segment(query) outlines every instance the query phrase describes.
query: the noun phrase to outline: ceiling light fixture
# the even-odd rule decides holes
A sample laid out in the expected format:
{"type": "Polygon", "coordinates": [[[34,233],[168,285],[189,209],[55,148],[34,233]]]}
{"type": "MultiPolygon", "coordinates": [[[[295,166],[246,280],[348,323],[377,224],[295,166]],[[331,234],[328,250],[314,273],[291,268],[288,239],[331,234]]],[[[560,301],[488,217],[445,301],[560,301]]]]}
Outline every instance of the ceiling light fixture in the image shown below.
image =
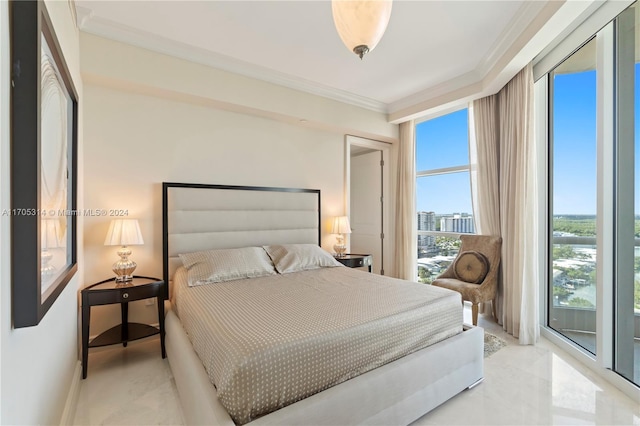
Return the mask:
{"type": "Polygon", "coordinates": [[[373,50],[381,39],[387,27],[390,18],[392,7],[392,0],[332,0],[332,9],[334,22],[339,35],[346,47],[354,52],[362,59],[365,54],[373,50]]]}

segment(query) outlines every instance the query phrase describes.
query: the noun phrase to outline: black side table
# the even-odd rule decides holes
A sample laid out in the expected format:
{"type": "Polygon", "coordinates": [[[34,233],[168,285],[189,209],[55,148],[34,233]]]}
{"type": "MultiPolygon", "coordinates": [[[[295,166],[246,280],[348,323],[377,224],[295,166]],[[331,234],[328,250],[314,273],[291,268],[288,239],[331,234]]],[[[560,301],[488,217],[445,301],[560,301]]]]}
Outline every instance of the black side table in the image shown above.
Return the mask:
{"type": "Polygon", "coordinates": [[[163,280],[150,277],[135,276],[133,280],[125,283],[115,283],[115,277],[89,286],[81,290],[82,300],[82,357],[83,379],[87,377],[88,361],[88,348],[97,347],[121,343],[125,348],[128,342],[160,333],[162,359],[166,357],[165,344],[164,309],[165,284],[163,280]],[[120,303],[121,307],[121,323],[102,333],[89,342],[90,314],[92,306],[113,304],[120,303]],[[157,304],[159,323],[159,328],[145,324],[128,322],[128,303],[133,301],[157,297],[157,304]]]}
{"type": "Polygon", "coordinates": [[[368,272],[372,273],[372,255],[368,254],[346,254],[342,257],[336,257],[336,260],[346,266],[351,268],[368,267],[368,272]]]}

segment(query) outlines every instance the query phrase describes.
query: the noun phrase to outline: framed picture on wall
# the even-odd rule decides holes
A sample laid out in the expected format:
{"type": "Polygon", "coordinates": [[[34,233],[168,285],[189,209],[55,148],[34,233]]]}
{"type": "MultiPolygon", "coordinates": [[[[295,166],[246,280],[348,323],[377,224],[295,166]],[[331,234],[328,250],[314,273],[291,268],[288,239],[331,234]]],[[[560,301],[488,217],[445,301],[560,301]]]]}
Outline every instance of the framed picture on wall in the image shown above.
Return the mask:
{"type": "Polygon", "coordinates": [[[77,196],[77,94],[52,24],[42,1],[11,1],[10,5],[11,57],[11,210],[3,213],[11,215],[12,325],[17,328],[37,325],[49,310],[77,270],[76,236],[77,196]]]}

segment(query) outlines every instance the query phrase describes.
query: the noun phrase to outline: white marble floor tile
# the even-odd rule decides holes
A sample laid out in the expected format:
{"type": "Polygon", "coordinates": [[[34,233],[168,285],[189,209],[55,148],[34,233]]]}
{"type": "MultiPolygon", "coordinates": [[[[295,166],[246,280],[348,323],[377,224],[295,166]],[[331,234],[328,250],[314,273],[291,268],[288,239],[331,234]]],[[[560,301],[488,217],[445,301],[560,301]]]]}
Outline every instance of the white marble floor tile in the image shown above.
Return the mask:
{"type": "Polygon", "coordinates": [[[94,350],[90,350],[87,378],[81,382],[79,399],[73,424],[81,425],[180,425],[184,423],[175,383],[167,360],[161,358],[158,336],[130,343],[127,348],[117,345],[94,350]]]}
{"type": "MultiPolygon", "coordinates": [[[[507,346],[485,359],[485,381],[473,389],[465,391],[416,421],[415,425],[633,425],[640,425],[640,403],[632,400],[553,344],[543,339],[535,346],[522,346],[489,317],[480,316],[479,325],[507,342],[507,346]]],[[[183,425],[183,418],[174,381],[167,361],[160,358],[159,341],[157,337],[130,343],[127,349],[117,345],[90,352],[88,378],[82,381],[75,421],[76,425],[183,425]]],[[[465,308],[465,321],[471,323],[471,311],[465,308]]]]}
{"type": "MultiPolygon", "coordinates": [[[[507,342],[507,346],[485,360],[485,379],[481,384],[458,395],[416,421],[414,425],[592,425],[640,425],[640,404],[632,400],[564,351],[543,338],[536,346],[520,346],[516,339],[504,332],[490,317],[480,316],[479,325],[507,342]]],[[[465,320],[470,322],[470,312],[465,309],[465,320]]]]}

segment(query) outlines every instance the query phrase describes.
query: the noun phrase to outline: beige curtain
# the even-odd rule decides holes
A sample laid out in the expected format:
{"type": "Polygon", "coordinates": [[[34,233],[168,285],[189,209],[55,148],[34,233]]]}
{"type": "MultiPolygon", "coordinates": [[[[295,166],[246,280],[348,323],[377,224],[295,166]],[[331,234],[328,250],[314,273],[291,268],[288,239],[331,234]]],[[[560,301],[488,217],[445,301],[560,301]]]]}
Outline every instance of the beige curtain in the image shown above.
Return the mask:
{"type": "Polygon", "coordinates": [[[396,207],[396,258],[397,276],[402,279],[413,281],[417,280],[417,225],[415,196],[416,191],[415,152],[415,125],[413,120],[399,124],[399,138],[396,207]]]}
{"type": "Polygon", "coordinates": [[[536,180],[537,162],[533,136],[533,83],[532,68],[529,64],[496,95],[474,101],[472,108],[474,138],[470,143],[472,198],[478,232],[484,234],[501,235],[503,239],[501,271],[496,308],[498,320],[506,331],[518,338],[521,344],[534,344],[539,337],[537,256],[539,239],[535,213],[537,209],[537,189],[536,180]]]}
{"type": "MultiPolygon", "coordinates": [[[[474,213],[476,232],[483,235],[501,235],[500,222],[500,207],[498,166],[499,156],[499,126],[497,109],[498,101],[498,95],[493,95],[475,101],[469,105],[469,142],[470,174],[472,193],[472,206],[474,213]]],[[[480,304],[479,312],[485,314],[492,314],[491,302],[480,304]]],[[[501,272],[498,276],[498,296],[495,300],[500,300],[501,286],[501,272]]],[[[501,311],[497,305],[498,322],[502,325],[501,311]]]]}
{"type": "Polygon", "coordinates": [[[497,94],[474,101],[470,107],[469,116],[471,122],[469,128],[472,133],[469,139],[470,173],[472,192],[472,200],[476,229],[479,234],[488,235],[501,235],[500,226],[498,160],[499,139],[497,113],[497,94]],[[479,163],[484,167],[478,167],[479,163]]]}

